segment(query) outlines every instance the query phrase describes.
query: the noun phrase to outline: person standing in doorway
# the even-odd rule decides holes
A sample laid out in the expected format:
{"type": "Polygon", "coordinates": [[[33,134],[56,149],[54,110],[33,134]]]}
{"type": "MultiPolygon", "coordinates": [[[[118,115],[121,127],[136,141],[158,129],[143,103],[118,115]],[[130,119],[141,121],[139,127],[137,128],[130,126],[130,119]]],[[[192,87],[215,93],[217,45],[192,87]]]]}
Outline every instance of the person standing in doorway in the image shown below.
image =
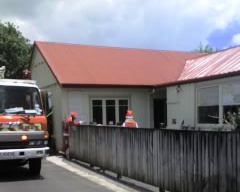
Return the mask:
{"type": "Polygon", "coordinates": [[[132,128],[138,128],[138,124],[137,123],[133,118],[133,112],[130,110],[128,110],[126,116],[126,118],[123,124],[122,125],[123,127],[132,128]]]}
{"type": "Polygon", "coordinates": [[[59,154],[64,155],[62,156],[66,157],[66,152],[69,147],[69,137],[70,129],[71,125],[79,125],[79,123],[75,121],[76,117],[77,117],[77,113],[75,112],[71,112],[69,118],[66,119],[68,120],[66,120],[64,125],[63,140],[63,146],[61,150],[60,149],[59,154]]]}

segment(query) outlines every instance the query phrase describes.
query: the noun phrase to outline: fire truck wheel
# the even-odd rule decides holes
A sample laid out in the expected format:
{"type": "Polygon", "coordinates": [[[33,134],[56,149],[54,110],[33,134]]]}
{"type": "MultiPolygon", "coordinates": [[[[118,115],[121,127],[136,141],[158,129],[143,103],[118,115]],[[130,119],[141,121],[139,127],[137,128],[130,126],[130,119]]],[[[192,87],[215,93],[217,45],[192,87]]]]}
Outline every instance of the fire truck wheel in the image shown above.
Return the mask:
{"type": "Polygon", "coordinates": [[[30,172],[34,175],[40,175],[41,169],[41,158],[37,158],[35,159],[30,159],[29,162],[29,168],[30,172]]]}

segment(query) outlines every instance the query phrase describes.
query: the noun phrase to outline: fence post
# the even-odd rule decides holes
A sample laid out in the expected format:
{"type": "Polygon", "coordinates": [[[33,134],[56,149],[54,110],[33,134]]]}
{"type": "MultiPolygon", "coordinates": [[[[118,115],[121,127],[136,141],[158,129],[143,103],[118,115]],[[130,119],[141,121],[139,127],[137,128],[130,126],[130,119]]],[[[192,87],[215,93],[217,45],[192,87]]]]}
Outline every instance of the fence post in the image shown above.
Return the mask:
{"type": "Polygon", "coordinates": [[[119,173],[117,173],[117,179],[121,179],[122,177],[123,176],[119,173]]]}

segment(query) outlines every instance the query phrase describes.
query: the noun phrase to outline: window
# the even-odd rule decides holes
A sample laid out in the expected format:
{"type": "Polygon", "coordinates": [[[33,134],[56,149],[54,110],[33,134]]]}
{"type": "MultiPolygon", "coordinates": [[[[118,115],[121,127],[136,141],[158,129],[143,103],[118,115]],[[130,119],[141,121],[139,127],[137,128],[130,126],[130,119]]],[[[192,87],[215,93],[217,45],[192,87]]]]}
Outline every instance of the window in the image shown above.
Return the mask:
{"type": "Polygon", "coordinates": [[[198,111],[197,110],[198,116],[198,123],[207,124],[217,124],[219,121],[219,87],[217,86],[213,86],[215,87],[200,88],[198,91],[197,107],[198,111]]]}
{"type": "Polygon", "coordinates": [[[92,99],[92,120],[94,124],[113,125],[117,125],[122,124],[125,119],[126,111],[128,110],[129,106],[129,104],[128,99],[92,99]]]}
{"type": "Polygon", "coordinates": [[[230,122],[229,115],[236,113],[236,114],[240,112],[240,84],[227,84],[222,86],[222,96],[223,114],[223,118],[230,122]]]}

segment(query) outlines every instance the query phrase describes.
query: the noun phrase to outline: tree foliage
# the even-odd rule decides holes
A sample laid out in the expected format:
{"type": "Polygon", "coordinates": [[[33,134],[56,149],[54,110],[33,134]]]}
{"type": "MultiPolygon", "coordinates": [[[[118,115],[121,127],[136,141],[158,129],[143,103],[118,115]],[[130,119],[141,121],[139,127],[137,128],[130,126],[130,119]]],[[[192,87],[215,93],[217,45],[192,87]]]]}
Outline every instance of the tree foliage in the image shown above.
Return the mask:
{"type": "Polygon", "coordinates": [[[194,52],[205,53],[212,53],[218,51],[218,50],[213,48],[208,45],[203,45],[201,42],[198,48],[194,50],[194,52]]]}
{"type": "Polygon", "coordinates": [[[29,64],[32,47],[32,45],[29,40],[25,38],[15,25],[9,22],[3,23],[0,20],[0,67],[2,66],[6,66],[5,78],[10,78],[15,79],[22,78],[22,70],[27,69],[29,64]]]}

